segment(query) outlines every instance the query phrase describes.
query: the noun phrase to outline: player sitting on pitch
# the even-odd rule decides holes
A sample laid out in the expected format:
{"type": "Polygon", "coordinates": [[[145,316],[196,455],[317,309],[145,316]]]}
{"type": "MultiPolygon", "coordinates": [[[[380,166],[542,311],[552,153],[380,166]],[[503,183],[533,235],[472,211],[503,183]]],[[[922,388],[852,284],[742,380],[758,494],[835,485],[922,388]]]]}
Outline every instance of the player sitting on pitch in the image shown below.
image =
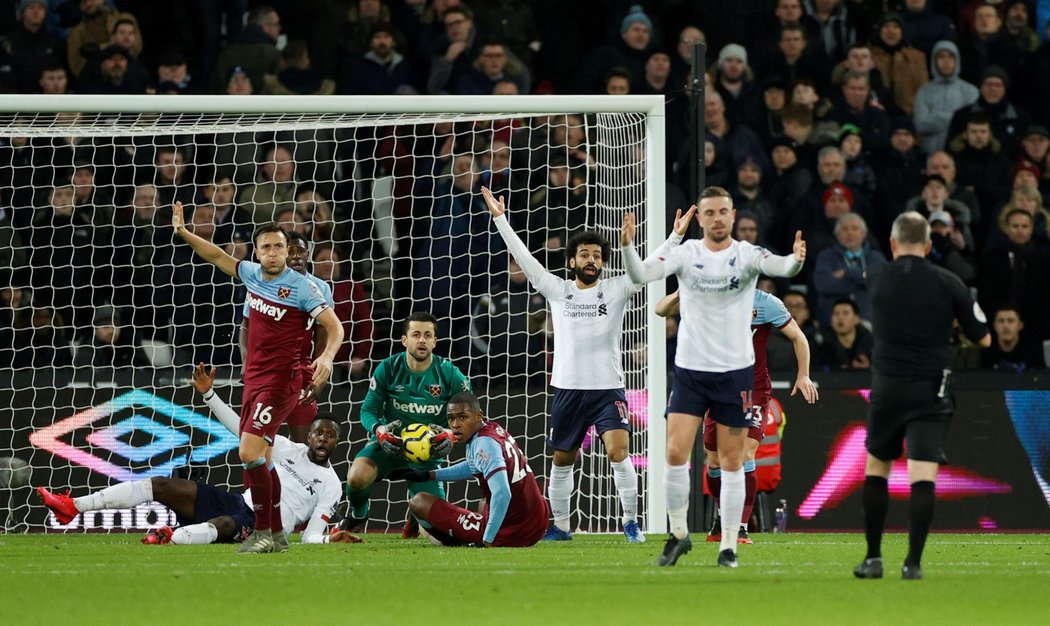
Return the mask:
{"type": "Polygon", "coordinates": [[[415,482],[465,480],[474,476],[485,494],[485,506],[480,514],[450,503],[429,493],[419,492],[410,499],[409,505],[413,514],[434,538],[447,545],[460,545],[508,547],[524,547],[534,545],[542,538],[547,529],[549,510],[525,457],[509,433],[501,426],[484,418],[477,396],[467,392],[459,392],[450,399],[447,408],[448,423],[456,442],[467,443],[466,460],[454,465],[433,470],[394,469],[388,475],[388,479],[415,482]]]}
{"type": "MultiPolygon", "coordinates": [[[[104,509],[124,509],[152,501],[158,502],[175,512],[179,526],[173,530],[167,526],[150,531],[142,541],[148,544],[199,544],[241,542],[251,534],[256,520],[247,493],[241,495],[213,486],[184,479],[155,477],[121,483],[89,495],[75,498],[51,492],[43,486],[36,490],[61,524],[69,524],[79,513],[104,509]]],[[[293,529],[305,523],[306,527],[301,536],[302,543],[355,542],[361,541],[345,531],[327,535],[326,526],[341,496],[341,484],[328,459],[340,439],[340,426],[328,416],[318,416],[311,425],[306,444],[297,444],[282,436],[276,436],[273,458],[282,480],[281,511],[285,528],[293,529]]],[[[193,371],[193,387],[201,393],[216,418],[230,431],[236,433],[239,423],[239,416],[212,391],[215,369],[207,371],[202,363],[193,371]]]]}

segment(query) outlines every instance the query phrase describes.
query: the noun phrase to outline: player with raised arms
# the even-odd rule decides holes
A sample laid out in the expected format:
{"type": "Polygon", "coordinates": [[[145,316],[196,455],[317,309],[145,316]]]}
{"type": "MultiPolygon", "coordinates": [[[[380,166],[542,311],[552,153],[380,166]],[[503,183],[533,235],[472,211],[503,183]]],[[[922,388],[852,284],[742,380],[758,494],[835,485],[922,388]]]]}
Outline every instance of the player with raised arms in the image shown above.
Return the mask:
{"type": "MultiPolygon", "coordinates": [[[[69,524],[79,513],[107,509],[124,509],[154,501],[168,507],[176,514],[179,524],[174,530],[166,526],[150,531],[142,541],[148,544],[198,544],[239,542],[252,533],[255,519],[247,491],[239,495],[211,485],[178,478],[155,477],[141,480],[124,482],[85,496],[75,498],[52,493],[42,486],[36,490],[61,524],[69,524]]],[[[273,457],[276,468],[286,486],[281,493],[281,514],[286,528],[296,528],[305,524],[300,540],[304,543],[352,542],[357,539],[347,535],[328,537],[326,526],[341,496],[339,479],[330,463],[330,456],[340,440],[340,427],[329,415],[320,415],[311,424],[306,444],[295,443],[282,436],[275,437],[273,457]]],[[[216,369],[208,371],[201,363],[193,372],[193,387],[202,394],[213,415],[231,432],[238,432],[240,417],[212,391],[216,369]]]]}
{"type": "Polygon", "coordinates": [[[627,212],[621,232],[621,245],[628,273],[637,283],[651,282],[676,273],[681,289],[681,318],[671,395],[668,402],[666,468],[664,480],[670,532],[657,566],[671,566],[692,548],[686,520],[689,504],[690,484],[688,462],[702,418],[709,411],[715,422],[719,462],[722,472],[722,535],[718,560],[720,566],[737,567],[738,522],[743,512],[745,496],[744,457],[752,400],[754,352],[750,329],[755,287],[760,274],[792,277],[800,271],[805,258],[805,243],[797,232],[791,256],[775,256],[763,248],[731,238],[735,212],[729,192],[720,187],[707,187],[701,194],[697,217],[704,236],[699,240],[692,240],[643,261],[634,248],[635,216],[627,212]]]}
{"type": "MultiPolygon", "coordinates": [[[[766,348],[769,335],[773,328],[778,328],[792,342],[798,366],[798,372],[790,396],[800,392],[810,405],[819,399],[818,390],[809,376],[810,352],[808,340],[780,299],[756,288],[751,318],[752,340],[755,353],[754,378],[750,425],[746,442],[744,467],[745,477],[745,501],[737,543],[752,543],[747,532],[747,524],[752,514],[757,488],[755,455],[764,436],[764,421],[772,396],[772,380],[768,368],[766,348]]],[[[703,431],[707,468],[707,483],[716,504],[720,505],[721,472],[718,461],[715,421],[708,415],[704,418],[703,431]]],[[[679,314],[680,291],[664,297],[656,306],[656,313],[663,317],[679,314]]],[[[721,522],[717,517],[707,538],[708,542],[721,541],[721,522]]]]}
{"type": "MultiPolygon", "coordinates": [[[[361,410],[361,423],[369,434],[369,442],[355,456],[348,474],[346,491],[350,502],[349,515],[340,522],[339,529],[349,532],[367,520],[370,503],[370,492],[374,481],[385,478],[392,469],[409,467],[410,463],[404,458],[400,433],[408,424],[418,423],[427,424],[436,433],[431,441],[431,459],[415,466],[426,469],[436,468],[452,449],[453,434],[438,423],[445,423],[445,407],[449,399],[458,392],[471,390],[471,385],[465,375],[450,361],[433,353],[437,338],[437,319],[427,312],[414,312],[403,322],[401,341],[406,350],[386,358],[374,370],[361,410]]],[[[420,492],[430,493],[439,498],[445,498],[443,486],[437,481],[426,481],[410,486],[410,496],[420,492]]]]}
{"type": "MultiPolygon", "coordinates": [[[[318,413],[316,395],[322,390],[318,387],[310,387],[311,382],[305,375],[316,352],[320,352],[326,344],[326,336],[323,326],[316,325],[309,320],[302,336],[303,345],[299,364],[304,373],[302,399],[291,411],[285,421],[288,427],[289,439],[298,443],[304,443],[311,425],[318,413]]],[[[286,232],[288,239],[287,266],[311,280],[320,290],[329,306],[334,310],[334,301],[331,286],[307,271],[307,260],[309,256],[309,244],[303,235],[294,232],[286,232]]],[[[246,363],[248,347],[248,330],[251,308],[246,300],[243,310],[243,317],[239,334],[239,343],[242,361],[246,363]]]]}
{"type": "Polygon", "coordinates": [[[257,263],[238,260],[214,244],[193,234],[186,226],[182,202],[176,202],[173,208],[172,224],[176,234],[184,239],[198,255],[227,274],[243,281],[247,290],[247,305],[254,312],[249,330],[242,397],[239,454],[256,516],[254,533],[237,550],[241,553],[262,553],[287,550],[287,537],[280,514],[281,484],[272,460],[273,440],[280,426],[301,398],[303,372],[299,366],[303,332],[310,323],[317,322],[325,329],[327,341],[323,352],[311,363],[312,379],[304,399],[311,398],[327,381],[331,373],[334,358],[343,340],[342,326],[317,285],[287,266],[288,238],[283,229],[272,223],[259,226],[253,236],[257,263]]]}
{"type": "MultiPolygon", "coordinates": [[[[578,451],[589,428],[594,426],[604,445],[622,508],[623,532],[630,543],[645,543],[637,518],[638,485],[636,472],[629,454],[631,427],[626,399],[621,347],[626,307],[641,288],[625,275],[601,280],[605,261],[610,257],[610,243],[596,232],[579,232],[571,238],[567,246],[568,265],[575,275],[573,280],[562,279],[548,271],[533,256],[509,224],[503,196],[497,200],[485,186],[481,191],[499,233],[530,282],[548,300],[554,329],[555,343],[552,377],[553,399],[547,443],[554,450],[548,493],[554,520],[544,538],[548,540],[571,540],[570,509],[574,485],[573,469],[578,451]]],[[[679,209],[675,223],[675,230],[662,248],[679,244],[696,210],[693,206],[684,217],[679,209]]]]}
{"type": "Polygon", "coordinates": [[[411,498],[409,504],[411,511],[428,529],[432,537],[446,545],[469,545],[479,547],[524,547],[534,545],[542,538],[547,529],[549,510],[525,457],[511,435],[501,426],[484,418],[478,398],[470,392],[459,392],[450,399],[447,408],[448,423],[456,442],[467,443],[466,460],[435,470],[398,469],[388,474],[391,480],[407,480],[413,482],[451,481],[475,478],[484,492],[485,504],[480,513],[452,504],[430,493],[420,492],[411,498]]]}

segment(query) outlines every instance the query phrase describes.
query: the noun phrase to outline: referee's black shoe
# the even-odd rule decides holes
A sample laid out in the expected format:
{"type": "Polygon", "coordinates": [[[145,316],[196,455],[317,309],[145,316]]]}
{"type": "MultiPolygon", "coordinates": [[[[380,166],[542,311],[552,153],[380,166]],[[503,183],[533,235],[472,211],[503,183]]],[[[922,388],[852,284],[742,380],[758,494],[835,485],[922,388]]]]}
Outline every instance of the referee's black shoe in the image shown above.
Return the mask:
{"type": "Polygon", "coordinates": [[[902,568],[902,572],[901,576],[902,580],[919,580],[923,579],[923,573],[919,565],[912,565],[905,563],[902,568]]]}
{"type": "Polygon", "coordinates": [[[852,571],[857,578],[866,579],[877,579],[883,577],[883,562],[881,558],[867,558],[852,571]]]}
{"type": "Polygon", "coordinates": [[[676,538],[673,534],[669,534],[662,553],[656,562],[656,566],[674,566],[679,558],[690,551],[692,547],[692,542],[688,535],[682,539],[676,538]]]}

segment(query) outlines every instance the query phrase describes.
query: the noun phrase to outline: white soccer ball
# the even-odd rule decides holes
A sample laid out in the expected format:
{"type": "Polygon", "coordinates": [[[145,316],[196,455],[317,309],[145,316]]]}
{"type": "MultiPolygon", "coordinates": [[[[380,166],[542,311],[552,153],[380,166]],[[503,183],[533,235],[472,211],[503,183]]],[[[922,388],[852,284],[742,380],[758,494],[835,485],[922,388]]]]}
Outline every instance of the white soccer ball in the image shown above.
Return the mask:
{"type": "Polygon", "coordinates": [[[31,479],[32,468],[28,462],[18,457],[0,457],[0,488],[12,489],[25,486],[29,484],[31,479]]]}

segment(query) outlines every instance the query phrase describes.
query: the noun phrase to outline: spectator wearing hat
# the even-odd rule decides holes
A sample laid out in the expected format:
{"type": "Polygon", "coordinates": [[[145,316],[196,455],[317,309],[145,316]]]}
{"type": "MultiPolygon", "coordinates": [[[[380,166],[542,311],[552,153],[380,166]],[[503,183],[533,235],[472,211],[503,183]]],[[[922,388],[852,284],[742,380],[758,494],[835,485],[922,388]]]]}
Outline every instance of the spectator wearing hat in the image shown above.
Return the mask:
{"type": "Polygon", "coordinates": [[[906,40],[932,60],[935,53],[933,49],[937,42],[946,41],[954,42],[957,36],[955,26],[948,17],[934,10],[929,0],[905,0],[901,12],[901,22],[906,40]]]}
{"type": "Polygon", "coordinates": [[[817,294],[817,319],[823,325],[829,325],[833,303],[842,298],[848,298],[856,302],[862,319],[871,319],[871,304],[866,282],[866,273],[869,268],[887,263],[885,256],[868,242],[868,227],[863,218],[855,213],[846,212],[835,221],[834,230],[835,243],[818,254],[813,274],[813,284],[817,294]]]}
{"type": "Polygon", "coordinates": [[[1050,132],[1045,126],[1033,124],[1025,131],[1022,139],[1018,163],[1027,163],[1035,167],[1037,172],[1036,179],[1042,178],[1045,173],[1045,168],[1050,150],[1050,132]]]}
{"type": "Polygon", "coordinates": [[[846,171],[843,181],[865,193],[874,199],[877,188],[877,181],[875,172],[869,160],[863,141],[861,130],[853,124],[847,124],[841,127],[837,139],[837,144],[846,160],[846,171]]]}
{"type": "Polygon", "coordinates": [[[93,330],[90,340],[76,347],[73,364],[78,367],[140,367],[149,365],[148,360],[136,347],[132,327],[124,326],[120,313],[109,305],[97,307],[92,322],[93,330]]]}
{"type": "Polygon", "coordinates": [[[1001,68],[1007,76],[1017,75],[1024,54],[1016,43],[1003,28],[1003,21],[999,12],[990,4],[982,4],[975,9],[973,20],[973,32],[960,40],[960,50],[962,61],[962,78],[977,85],[991,65],[1001,68]]]}
{"type": "Polygon", "coordinates": [[[335,81],[325,78],[312,67],[308,48],[304,42],[299,40],[290,40],[281,53],[281,59],[280,70],[275,74],[266,73],[263,77],[265,92],[275,95],[331,95],[335,93],[335,81]]]}
{"type": "Polygon", "coordinates": [[[894,219],[903,211],[908,200],[920,192],[923,186],[926,155],[917,144],[914,122],[907,116],[897,116],[891,122],[890,145],[876,154],[873,163],[879,183],[875,204],[876,208],[876,221],[875,228],[880,241],[888,241],[890,227],[894,219]]]}
{"type": "Polygon", "coordinates": [[[757,161],[749,155],[737,161],[736,168],[736,183],[729,188],[733,201],[733,205],[736,210],[746,210],[755,215],[761,225],[766,228],[774,223],[776,210],[763,190],[763,170],[757,161]]]}
{"type": "Polygon", "coordinates": [[[900,13],[891,12],[886,14],[878,24],[871,49],[874,64],[881,74],[884,86],[891,92],[896,109],[910,117],[913,113],[915,96],[919,89],[928,82],[927,59],[925,53],[911,46],[905,37],[900,13]]]}
{"type": "Polygon", "coordinates": [[[958,48],[953,41],[939,41],[933,45],[930,61],[930,73],[932,79],[920,88],[915,97],[913,117],[919,137],[920,146],[928,153],[943,150],[947,141],[949,128],[954,112],[974,103],[980,95],[977,88],[959,77],[961,67],[958,48]]]}
{"type": "Polygon", "coordinates": [[[234,66],[228,71],[225,80],[225,93],[228,95],[253,95],[254,89],[250,78],[246,70],[240,66],[234,66]]]}
{"type": "Polygon", "coordinates": [[[1022,187],[1029,187],[1038,188],[1041,176],[1041,170],[1032,162],[1022,159],[1015,164],[1012,175],[1012,189],[1016,189],[1022,187]]]}
{"type": "Polygon", "coordinates": [[[15,86],[20,93],[34,93],[38,91],[38,82],[44,67],[64,66],[66,61],[66,47],[64,41],[49,34],[45,26],[47,11],[47,0],[22,0],[18,5],[18,22],[10,32],[5,35],[0,43],[10,56],[14,71],[15,86]]]}
{"type": "MultiPolygon", "coordinates": [[[[829,191],[836,183],[849,192],[847,199],[849,209],[864,216],[866,221],[870,222],[873,211],[871,201],[861,190],[851,187],[843,182],[846,172],[846,160],[841,150],[834,146],[828,146],[821,149],[818,154],[816,172],[817,176],[806,193],[793,208],[788,234],[792,235],[796,229],[806,233],[825,218],[829,191]]],[[[833,223],[833,219],[825,224],[823,229],[826,247],[831,244],[833,223]]],[[[808,256],[815,261],[815,253],[808,256]]],[[[839,214],[834,214],[832,218],[837,218],[839,214]]]]}
{"type": "MultiPolygon", "coordinates": [[[[777,36],[777,46],[758,67],[758,71],[762,77],[775,76],[782,77],[791,84],[795,84],[800,78],[807,78],[820,86],[820,90],[826,89],[830,66],[822,50],[817,47],[810,46],[807,41],[806,29],[799,22],[792,22],[783,25],[777,36]]],[[[797,4],[801,0],[779,0],[778,9],[784,2],[797,4]]]]}
{"type": "Polygon", "coordinates": [[[951,222],[947,222],[952,228],[958,249],[971,256],[976,248],[972,232],[973,220],[968,206],[949,197],[949,185],[943,177],[937,174],[930,174],[925,177],[921,192],[909,200],[905,206],[905,211],[915,211],[930,219],[932,225],[932,215],[939,213],[945,213],[952,217],[951,222]]]}
{"type": "Polygon", "coordinates": [[[973,285],[976,279],[976,274],[973,250],[972,246],[967,248],[962,235],[956,227],[955,220],[947,211],[934,211],[929,215],[931,248],[927,256],[931,262],[942,267],[955,274],[967,285],[973,285]]]}
{"type": "Polygon", "coordinates": [[[796,143],[785,135],[774,140],[771,149],[771,160],[773,167],[769,188],[768,197],[776,211],[774,221],[766,225],[769,236],[775,241],[783,241],[789,227],[790,211],[805,195],[813,180],[812,172],[800,163],[796,143]]]}
{"type": "Polygon", "coordinates": [[[812,279],[817,259],[821,252],[830,248],[836,243],[835,228],[838,219],[843,215],[854,212],[855,202],[855,195],[849,187],[840,181],[836,181],[827,186],[820,198],[821,207],[819,213],[812,217],[808,229],[805,228],[808,252],[804,274],[808,279],[812,279]]]}
{"type": "Polygon", "coordinates": [[[754,74],[748,64],[748,57],[747,50],[739,44],[732,43],[726,45],[720,50],[713,79],[715,89],[720,93],[726,106],[728,116],[732,121],[739,122],[748,115],[748,111],[755,105],[758,96],[754,81],[754,74]]]}
{"type": "Polygon", "coordinates": [[[628,13],[621,22],[619,40],[614,44],[602,45],[591,51],[583,62],[577,75],[575,86],[578,93],[591,94],[602,93],[603,78],[610,69],[617,66],[626,67],[633,76],[641,76],[651,48],[653,24],[640,5],[632,5],[628,13]]]}
{"type": "Polygon", "coordinates": [[[232,68],[240,67],[251,82],[253,93],[261,93],[264,85],[264,74],[275,74],[280,68],[281,56],[277,48],[277,39],[281,33],[281,18],[271,6],[259,5],[249,12],[246,26],[239,39],[229,44],[221,51],[212,72],[211,92],[216,93],[227,93],[232,68]]]}
{"type": "Polygon", "coordinates": [[[852,124],[861,129],[864,141],[870,150],[875,151],[882,149],[888,145],[890,132],[890,120],[882,106],[874,103],[871,98],[871,90],[870,75],[857,71],[849,71],[845,75],[839,96],[835,101],[829,117],[840,124],[852,124]]]}
{"type": "Polygon", "coordinates": [[[860,30],[860,24],[854,10],[855,3],[840,0],[804,0],[803,5],[807,14],[800,19],[809,32],[808,40],[821,49],[832,62],[837,62],[844,58],[851,44],[864,38],[865,33],[860,30]]]}
{"type": "Polygon", "coordinates": [[[771,147],[774,139],[783,135],[783,126],[781,115],[788,103],[790,85],[782,78],[778,76],[770,76],[760,80],[761,90],[761,97],[753,103],[749,110],[743,112],[742,123],[758,133],[764,147],[771,147]]]}
{"type": "Polygon", "coordinates": [[[1041,41],[1030,24],[1030,16],[1029,7],[1024,0],[1008,0],[1003,26],[1004,33],[1013,41],[1023,54],[1029,54],[1034,52],[1039,48],[1041,41]]]}
{"type": "Polygon", "coordinates": [[[149,84],[149,74],[143,65],[135,60],[127,49],[117,44],[111,44],[100,53],[97,61],[89,62],[78,78],[78,92],[88,94],[144,94],[149,84]]]}
{"type": "Polygon", "coordinates": [[[976,195],[983,214],[993,211],[1008,198],[1011,186],[1011,162],[1003,153],[1002,146],[993,133],[991,120],[982,112],[974,112],[967,115],[964,131],[949,143],[949,151],[954,158],[957,168],[957,181],[959,185],[972,187],[976,195]]]}
{"type": "Polygon", "coordinates": [[[1031,117],[1022,109],[1014,105],[1008,98],[1008,91],[1010,87],[1010,78],[1006,71],[997,66],[989,66],[984,72],[979,83],[979,97],[974,103],[956,111],[949,125],[948,142],[954,141],[963,130],[968,115],[980,112],[986,116],[991,124],[992,132],[1001,146],[1003,154],[1011,158],[1017,154],[1022,136],[1031,123],[1031,117]]]}
{"type": "Polygon", "coordinates": [[[361,57],[353,61],[343,79],[339,90],[340,94],[361,95],[384,95],[397,93],[411,84],[411,68],[402,54],[398,51],[397,34],[394,26],[388,22],[380,22],[372,25],[369,50],[361,57]]]}

